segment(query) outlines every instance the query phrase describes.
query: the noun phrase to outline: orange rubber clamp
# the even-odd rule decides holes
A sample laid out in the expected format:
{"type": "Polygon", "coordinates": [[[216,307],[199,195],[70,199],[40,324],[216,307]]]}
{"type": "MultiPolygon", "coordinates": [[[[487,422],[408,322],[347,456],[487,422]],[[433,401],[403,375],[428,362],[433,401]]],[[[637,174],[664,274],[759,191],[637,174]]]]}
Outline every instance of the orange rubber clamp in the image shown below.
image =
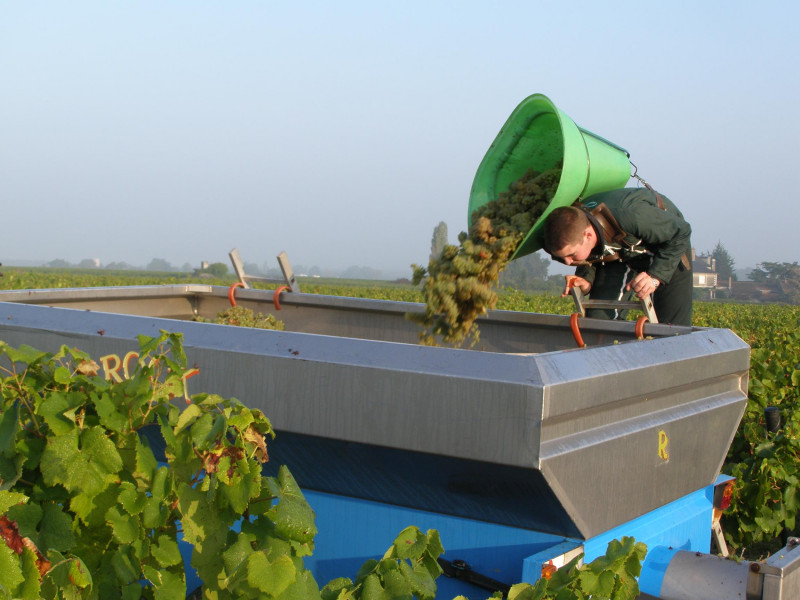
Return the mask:
{"type": "Polygon", "coordinates": [[[647,317],[643,315],[638,318],[636,322],[635,329],[635,333],[638,340],[644,339],[644,333],[643,328],[645,323],[650,321],[647,317]]]}
{"type": "Polygon", "coordinates": [[[228,294],[228,298],[232,307],[236,307],[237,305],[235,298],[235,289],[238,287],[244,287],[244,284],[241,282],[236,282],[229,287],[228,294]]]}
{"type": "Polygon", "coordinates": [[[586,346],[582,338],[578,325],[578,318],[580,317],[580,313],[573,313],[570,318],[570,324],[573,335],[576,342],[578,346],[582,348],[586,346]]]}
{"type": "Polygon", "coordinates": [[[279,286],[275,291],[273,297],[273,302],[276,310],[281,310],[280,303],[279,299],[281,292],[285,291],[290,290],[290,286],[279,286]]]}

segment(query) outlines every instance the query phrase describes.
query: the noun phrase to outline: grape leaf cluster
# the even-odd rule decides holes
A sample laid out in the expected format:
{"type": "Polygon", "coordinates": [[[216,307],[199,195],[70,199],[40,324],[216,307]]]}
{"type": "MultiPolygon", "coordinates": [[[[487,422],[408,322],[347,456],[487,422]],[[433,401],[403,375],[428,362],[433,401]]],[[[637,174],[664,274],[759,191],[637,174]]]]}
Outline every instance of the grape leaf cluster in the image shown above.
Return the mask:
{"type": "Polygon", "coordinates": [[[423,326],[419,341],[426,345],[437,345],[437,338],[456,347],[468,342],[470,348],[479,340],[479,334],[476,319],[497,305],[497,295],[493,288],[497,282],[500,274],[526,234],[547,208],[558,187],[562,168],[558,167],[541,172],[530,169],[496,198],[473,212],[469,231],[458,234],[459,246],[447,244],[439,256],[431,259],[427,268],[413,264],[413,284],[421,284],[426,307],[423,313],[409,313],[407,317],[423,326]]]}

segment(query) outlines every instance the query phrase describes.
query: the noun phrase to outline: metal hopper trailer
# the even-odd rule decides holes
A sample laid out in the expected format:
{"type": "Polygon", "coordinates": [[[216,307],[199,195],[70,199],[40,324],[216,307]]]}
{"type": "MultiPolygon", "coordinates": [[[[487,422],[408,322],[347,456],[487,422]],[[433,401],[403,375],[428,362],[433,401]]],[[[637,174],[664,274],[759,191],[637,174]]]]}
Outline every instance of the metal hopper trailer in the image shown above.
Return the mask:
{"type": "MultiPolygon", "coordinates": [[[[64,343],[94,355],[109,377],[122,377],[139,334],[156,335],[162,330],[183,333],[185,354],[201,371],[191,382],[196,389],[238,399],[268,415],[278,435],[270,450],[270,469],[286,463],[315,511],[318,530],[314,553],[305,563],[319,582],[354,575],[367,558],[379,558],[396,534],[408,525],[438,530],[445,547],[445,576],[438,579],[438,598],[482,597],[516,582],[536,582],[546,565],[561,565],[582,551],[587,562],[605,553],[609,541],[628,535],[649,547],[639,580],[643,596],[670,600],[761,599],[800,599],[800,546],[794,541],[763,563],[733,562],[710,554],[712,539],[725,548],[714,511],[728,480],[718,475],[746,405],[750,347],[729,330],[599,320],[494,310],[479,320],[480,344],[471,350],[418,345],[418,329],[405,315],[425,308],[413,303],[302,294],[286,260],[278,257],[287,283],[271,291],[250,289],[237,254],[231,255],[242,288],[186,285],[0,292],[0,340],[55,352],[64,343]],[[250,329],[193,321],[198,317],[211,319],[234,302],[258,312],[277,314],[287,331],[250,329]]],[[[627,151],[577,126],[546,97],[536,93],[518,106],[493,142],[476,173],[469,201],[469,214],[502,193],[528,169],[562,169],[557,191],[514,253],[515,259],[541,248],[542,222],[549,211],[595,193],[625,186],[632,174],[627,151]]]]}
{"type": "Polygon", "coordinates": [[[417,326],[405,318],[406,313],[423,310],[420,304],[303,294],[290,275],[287,286],[268,291],[233,287],[182,285],[0,292],[0,340],[55,352],[64,343],[89,352],[111,378],[122,376],[127,353],[138,349],[137,336],[167,330],[182,333],[189,364],[196,363],[200,373],[190,381],[194,389],[238,398],[268,415],[279,435],[270,448],[269,468],[287,464],[315,510],[319,534],[307,565],[319,582],[354,574],[367,558],[379,557],[396,534],[407,525],[438,529],[446,549],[444,560],[448,576],[439,577],[439,598],[488,596],[480,586],[497,587],[537,579],[546,563],[558,564],[582,551],[587,561],[605,553],[607,542],[627,534],[650,548],[639,580],[642,591],[657,598],[788,598],[800,595],[796,564],[799,551],[791,546],[758,567],[711,557],[714,497],[726,480],[717,476],[746,404],[749,347],[729,330],[647,324],[640,340],[633,322],[578,320],[585,347],[577,347],[568,316],[494,311],[480,320],[481,340],[474,350],[419,346],[417,326]],[[234,300],[238,305],[278,316],[287,331],[252,329],[192,321],[197,317],[213,318],[234,300]]]}

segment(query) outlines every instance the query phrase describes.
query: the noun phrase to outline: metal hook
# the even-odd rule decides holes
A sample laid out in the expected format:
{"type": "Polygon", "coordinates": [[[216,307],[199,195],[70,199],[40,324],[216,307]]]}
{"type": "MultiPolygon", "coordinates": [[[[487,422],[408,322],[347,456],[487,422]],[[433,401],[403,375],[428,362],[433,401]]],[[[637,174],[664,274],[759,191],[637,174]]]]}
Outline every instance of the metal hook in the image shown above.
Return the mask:
{"type": "Polygon", "coordinates": [[[652,190],[653,189],[647,181],[638,175],[638,168],[631,160],[630,163],[634,168],[631,178],[635,178],[640,182],[648,189],[652,190]]]}

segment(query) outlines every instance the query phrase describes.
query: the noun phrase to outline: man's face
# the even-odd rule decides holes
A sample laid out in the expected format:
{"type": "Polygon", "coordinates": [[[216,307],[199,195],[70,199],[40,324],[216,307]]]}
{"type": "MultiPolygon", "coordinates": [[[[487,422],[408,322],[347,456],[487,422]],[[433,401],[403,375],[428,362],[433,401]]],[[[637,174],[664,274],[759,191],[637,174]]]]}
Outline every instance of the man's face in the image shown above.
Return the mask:
{"type": "Polygon", "coordinates": [[[565,246],[559,250],[552,253],[553,258],[567,265],[575,264],[586,260],[590,255],[597,241],[597,237],[593,229],[590,224],[584,232],[581,243],[572,244],[565,246]]]}

